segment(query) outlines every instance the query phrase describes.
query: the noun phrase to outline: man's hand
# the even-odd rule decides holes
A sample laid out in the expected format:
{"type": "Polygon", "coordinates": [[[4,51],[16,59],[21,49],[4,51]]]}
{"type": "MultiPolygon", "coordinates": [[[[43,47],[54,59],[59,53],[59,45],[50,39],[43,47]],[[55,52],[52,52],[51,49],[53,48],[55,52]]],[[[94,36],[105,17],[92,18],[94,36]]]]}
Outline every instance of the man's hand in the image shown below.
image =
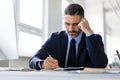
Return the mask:
{"type": "Polygon", "coordinates": [[[51,57],[47,57],[42,64],[42,68],[45,69],[54,69],[58,68],[58,61],[55,59],[51,57]]]}
{"type": "Polygon", "coordinates": [[[81,30],[86,34],[92,31],[87,20],[88,19],[82,18],[79,24],[78,25],[78,26],[80,29],[81,30]]]}

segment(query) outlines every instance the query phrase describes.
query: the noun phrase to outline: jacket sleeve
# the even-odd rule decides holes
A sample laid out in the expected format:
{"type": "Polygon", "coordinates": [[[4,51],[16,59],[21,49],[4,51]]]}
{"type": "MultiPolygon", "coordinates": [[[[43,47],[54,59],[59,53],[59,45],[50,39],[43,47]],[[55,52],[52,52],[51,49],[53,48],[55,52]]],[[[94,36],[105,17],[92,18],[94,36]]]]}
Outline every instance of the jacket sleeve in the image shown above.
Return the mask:
{"type": "Polygon", "coordinates": [[[37,52],[29,61],[29,66],[30,68],[40,70],[41,68],[41,64],[46,58],[46,57],[50,56],[47,54],[51,52],[54,40],[53,38],[54,38],[57,33],[54,33],[52,34],[51,35],[48,39],[37,52]]]}
{"type": "Polygon", "coordinates": [[[99,68],[97,67],[102,68],[103,68],[107,66],[108,60],[108,59],[104,51],[104,46],[102,41],[102,37],[101,36],[97,34],[94,34],[86,38],[86,43],[89,56],[91,61],[93,65],[93,67],[99,68]]]}
{"type": "Polygon", "coordinates": [[[41,68],[41,63],[45,60],[48,55],[47,52],[49,52],[49,45],[51,45],[51,37],[45,42],[44,46],[43,44],[42,46],[32,58],[31,56],[31,59],[29,61],[29,67],[33,69],[40,70],[41,68]]]}

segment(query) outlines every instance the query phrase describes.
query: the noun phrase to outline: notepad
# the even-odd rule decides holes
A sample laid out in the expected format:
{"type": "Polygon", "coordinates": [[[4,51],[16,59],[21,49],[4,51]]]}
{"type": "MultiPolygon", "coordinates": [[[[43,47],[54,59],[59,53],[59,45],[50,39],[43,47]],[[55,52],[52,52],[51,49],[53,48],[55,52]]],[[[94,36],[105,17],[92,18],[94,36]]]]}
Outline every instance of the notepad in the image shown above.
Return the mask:
{"type": "Polygon", "coordinates": [[[84,70],[84,67],[69,67],[62,69],[65,71],[76,70],[84,70]]]}

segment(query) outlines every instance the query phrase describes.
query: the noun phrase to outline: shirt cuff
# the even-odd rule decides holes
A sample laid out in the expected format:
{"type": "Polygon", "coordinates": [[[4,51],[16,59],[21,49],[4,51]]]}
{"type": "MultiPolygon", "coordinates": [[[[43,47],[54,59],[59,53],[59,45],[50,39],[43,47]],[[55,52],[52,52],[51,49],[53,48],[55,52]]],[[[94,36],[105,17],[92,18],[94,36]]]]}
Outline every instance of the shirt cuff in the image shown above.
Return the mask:
{"type": "Polygon", "coordinates": [[[36,64],[36,70],[41,70],[42,68],[41,63],[44,61],[37,61],[36,64]]]}
{"type": "Polygon", "coordinates": [[[44,61],[36,57],[34,57],[31,61],[30,63],[33,64],[33,68],[38,70],[39,69],[40,70],[42,68],[41,63],[42,62],[44,61]]]}

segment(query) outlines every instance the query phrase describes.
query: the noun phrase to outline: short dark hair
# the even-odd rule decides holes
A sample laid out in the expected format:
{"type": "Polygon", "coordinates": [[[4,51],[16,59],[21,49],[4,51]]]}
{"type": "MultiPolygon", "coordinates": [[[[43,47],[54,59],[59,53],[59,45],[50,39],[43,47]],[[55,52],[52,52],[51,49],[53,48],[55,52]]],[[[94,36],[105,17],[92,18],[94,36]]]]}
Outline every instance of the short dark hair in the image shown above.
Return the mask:
{"type": "Polygon", "coordinates": [[[84,10],[82,6],[78,4],[74,3],[69,5],[68,5],[65,10],[64,14],[67,15],[67,14],[70,15],[81,15],[79,16],[84,17],[84,10]]]}

